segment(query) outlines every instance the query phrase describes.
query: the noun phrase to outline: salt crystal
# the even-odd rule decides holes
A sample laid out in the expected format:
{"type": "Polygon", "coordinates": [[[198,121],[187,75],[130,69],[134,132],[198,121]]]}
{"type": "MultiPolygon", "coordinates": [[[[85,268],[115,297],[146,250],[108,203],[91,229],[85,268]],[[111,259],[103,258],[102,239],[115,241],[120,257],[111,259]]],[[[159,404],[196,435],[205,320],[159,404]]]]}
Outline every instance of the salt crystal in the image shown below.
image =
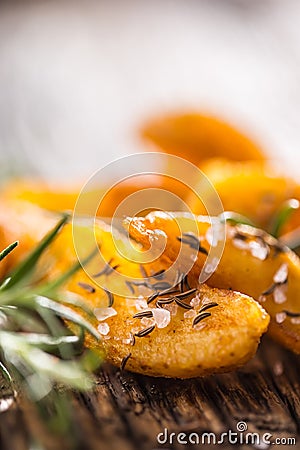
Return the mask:
{"type": "Polygon", "coordinates": [[[163,308],[163,309],[154,308],[152,309],[153,315],[158,329],[159,328],[165,328],[170,323],[171,317],[169,316],[171,316],[169,311],[163,308]]]}
{"type": "Polygon", "coordinates": [[[214,246],[212,245],[213,243],[213,230],[211,226],[207,229],[207,231],[205,237],[206,241],[210,244],[208,245],[214,246]]]}
{"type": "Polygon", "coordinates": [[[300,317],[292,317],[291,319],[291,323],[295,325],[296,325],[300,324],[300,317]]]}
{"type": "Polygon", "coordinates": [[[280,285],[276,287],[273,293],[274,302],[278,304],[280,304],[284,303],[287,299],[286,290],[287,292],[287,286],[285,285],[280,285]]]}
{"type": "Polygon", "coordinates": [[[110,329],[109,325],[106,323],[103,323],[99,324],[97,328],[100,334],[105,335],[107,335],[109,333],[110,329]]]}
{"type": "Polygon", "coordinates": [[[211,299],[209,297],[205,296],[204,296],[201,303],[203,304],[201,305],[207,305],[205,304],[211,303],[211,299]]]}
{"type": "Polygon", "coordinates": [[[117,311],[112,307],[104,307],[102,308],[95,308],[94,313],[98,321],[103,321],[110,317],[117,315],[117,311]]]}
{"type": "Polygon", "coordinates": [[[122,338],[122,343],[126,344],[127,345],[131,344],[132,343],[132,339],[130,338],[124,338],[123,340],[122,338]]]}
{"type": "Polygon", "coordinates": [[[175,316],[177,313],[178,309],[178,305],[174,303],[170,303],[172,304],[167,304],[163,305],[164,309],[168,310],[172,316],[175,316]]]}
{"type": "Polygon", "coordinates": [[[219,261],[219,259],[215,257],[214,257],[211,262],[206,264],[204,268],[204,271],[208,274],[209,274],[213,273],[216,269],[218,265],[219,261]]]}
{"type": "Polygon", "coordinates": [[[249,248],[249,243],[241,239],[234,238],[232,241],[234,246],[239,249],[244,250],[248,250],[249,248]]]}
{"type": "Polygon", "coordinates": [[[194,318],[196,315],[196,311],[193,309],[190,310],[185,312],[184,314],[184,318],[194,318]]]}
{"type": "Polygon", "coordinates": [[[200,304],[200,299],[198,295],[195,296],[197,297],[192,298],[190,302],[190,304],[191,306],[196,307],[200,304]]]}
{"type": "Polygon", "coordinates": [[[273,281],[276,283],[283,283],[287,280],[288,274],[288,266],[285,262],[284,264],[282,264],[275,274],[273,278],[273,281]]]}
{"type": "Polygon", "coordinates": [[[201,322],[201,320],[198,324],[194,325],[193,329],[194,327],[194,329],[199,331],[200,330],[201,330],[206,327],[207,324],[205,322],[201,322]]]}
{"type": "Polygon", "coordinates": [[[266,259],[269,253],[268,247],[256,241],[251,241],[249,244],[249,248],[252,255],[252,256],[257,258],[263,261],[266,259]]]}
{"type": "Polygon", "coordinates": [[[147,327],[149,327],[155,325],[155,323],[156,323],[154,318],[153,317],[149,318],[143,317],[145,318],[142,318],[140,323],[144,326],[147,327]]]}
{"type": "Polygon", "coordinates": [[[273,367],[273,373],[274,371],[275,376],[280,376],[282,375],[284,371],[282,362],[281,361],[277,361],[277,363],[276,361],[273,367]]]}
{"type": "Polygon", "coordinates": [[[277,313],[276,316],[276,322],[280,324],[281,323],[283,323],[286,318],[286,313],[284,312],[279,312],[281,313],[277,313]]]}
{"type": "Polygon", "coordinates": [[[135,305],[137,310],[142,310],[148,308],[148,306],[147,302],[144,297],[145,296],[140,295],[136,301],[135,299],[135,305]]]}
{"type": "Polygon", "coordinates": [[[131,331],[133,335],[139,332],[140,330],[141,332],[141,327],[135,327],[131,329],[131,331]]]}
{"type": "Polygon", "coordinates": [[[215,222],[213,226],[209,227],[206,233],[205,237],[210,246],[215,247],[218,245],[218,242],[223,240],[224,238],[224,226],[225,225],[220,222],[215,222]]]}

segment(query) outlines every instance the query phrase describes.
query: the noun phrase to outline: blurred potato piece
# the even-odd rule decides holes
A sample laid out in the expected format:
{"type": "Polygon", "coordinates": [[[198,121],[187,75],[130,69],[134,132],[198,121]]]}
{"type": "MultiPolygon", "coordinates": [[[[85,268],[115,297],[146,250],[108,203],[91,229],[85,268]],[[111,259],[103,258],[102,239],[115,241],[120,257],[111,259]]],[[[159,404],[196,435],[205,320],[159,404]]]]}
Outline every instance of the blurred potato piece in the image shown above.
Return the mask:
{"type": "MultiPolygon", "coordinates": [[[[104,336],[101,343],[87,336],[87,345],[101,352],[105,351],[107,361],[119,366],[124,358],[131,353],[126,367],[130,370],[147,375],[158,376],[187,378],[232,370],[244,363],[255,354],[260,337],[267,329],[269,318],[265,311],[251,298],[236,292],[213,289],[203,285],[199,288],[201,302],[217,302],[218,306],[213,308],[202,329],[192,329],[192,318],[184,318],[185,310],[179,309],[177,315],[172,317],[169,325],[161,329],[156,328],[152,333],[144,337],[137,337],[134,347],[130,343],[130,334],[145,327],[139,319],[132,317],[138,310],[136,298],[129,298],[130,292],[124,283],[123,289],[124,295],[115,295],[113,306],[118,314],[100,323],[109,325],[109,333],[104,336]]],[[[48,213],[33,205],[16,203],[7,206],[0,222],[0,230],[10,232],[6,236],[6,242],[1,242],[2,246],[17,238],[25,244],[20,248],[24,254],[39,241],[41,229],[46,233],[53,225],[54,215],[50,217],[48,213]],[[18,223],[23,225],[10,229],[11,220],[15,217],[18,213],[18,223]],[[36,232],[40,218],[40,233],[36,232]],[[30,218],[34,217],[34,227],[30,218]]],[[[66,225],[49,249],[44,262],[51,265],[47,272],[47,276],[54,279],[60,274],[65,272],[77,259],[73,242],[72,225],[66,225]]],[[[99,220],[94,230],[82,228],[83,245],[89,247],[89,236],[94,236],[95,230],[97,243],[101,246],[102,253],[107,259],[114,257],[114,263],[119,263],[118,271],[132,277],[141,277],[139,264],[131,262],[115,253],[114,241],[108,227],[99,220]]],[[[102,288],[93,282],[84,270],[79,270],[66,284],[64,288],[67,296],[71,292],[80,296],[91,309],[106,307],[108,302],[107,295],[102,288]],[[85,283],[92,287],[95,291],[87,291],[82,287],[85,283]]],[[[113,290],[115,283],[119,283],[119,279],[113,274],[102,279],[105,287],[113,290]]],[[[98,326],[96,320],[93,325],[98,326]]]]}
{"type": "MultiPolygon", "coordinates": [[[[95,190],[85,193],[85,203],[80,203],[83,207],[79,213],[94,215],[105,217],[112,217],[123,200],[140,190],[152,188],[163,190],[173,193],[181,199],[185,199],[189,195],[190,199],[194,199],[194,194],[181,182],[171,177],[156,175],[142,176],[144,177],[137,176],[121,182],[114,186],[106,189],[104,185],[95,190]],[[94,211],[94,204],[100,206],[94,211]]],[[[15,201],[17,200],[29,202],[47,210],[56,212],[63,211],[73,211],[82,187],[78,184],[71,184],[47,183],[41,180],[20,179],[9,182],[2,191],[1,198],[7,201],[15,201]]],[[[140,213],[144,215],[145,202],[135,200],[135,209],[134,214],[140,213]]],[[[179,204],[173,196],[173,203],[170,204],[170,208],[176,210],[179,204]]],[[[116,216],[123,216],[121,210],[116,216]]]]}
{"type": "Polygon", "coordinates": [[[142,126],[141,133],[142,137],[154,143],[160,150],[177,155],[188,160],[196,165],[207,159],[217,157],[221,157],[239,161],[246,160],[261,160],[265,159],[263,152],[259,146],[248,137],[238,130],[225,122],[214,117],[206,116],[200,113],[190,112],[191,113],[172,114],[155,118],[149,121],[142,126]]]}
{"type": "MultiPolygon", "coordinates": [[[[297,255],[265,232],[249,226],[241,225],[236,226],[226,225],[226,240],[223,254],[216,270],[207,281],[208,286],[241,292],[252,297],[261,303],[271,318],[269,332],[277,341],[296,353],[300,353],[300,261],[297,255]],[[285,281],[274,286],[275,281],[279,271],[288,273],[285,281]]],[[[129,232],[134,239],[146,246],[152,233],[164,233],[167,237],[167,244],[164,252],[158,261],[155,261],[156,270],[167,267],[179,256],[180,244],[177,239],[179,229],[187,231],[194,220],[180,213],[171,215],[151,213],[145,218],[133,218],[130,222],[129,232]]],[[[189,275],[190,282],[195,286],[200,272],[205,262],[206,256],[199,252],[194,266],[189,275]]],[[[197,220],[201,239],[201,245],[208,249],[207,232],[210,226],[203,216],[198,216],[197,220]]],[[[190,250],[186,245],[186,260],[182,259],[184,265],[188,259],[190,250]]]]}
{"type": "MultiPolygon", "coordinates": [[[[295,194],[296,182],[290,178],[286,177],[281,173],[263,162],[253,161],[240,162],[230,161],[223,159],[213,159],[201,164],[201,169],[209,179],[214,186],[220,197],[225,211],[231,211],[242,214],[251,220],[257,226],[269,230],[275,215],[281,207],[285,200],[292,198],[295,194]]],[[[205,214],[201,200],[194,196],[187,199],[187,202],[195,214],[205,214]]]]}

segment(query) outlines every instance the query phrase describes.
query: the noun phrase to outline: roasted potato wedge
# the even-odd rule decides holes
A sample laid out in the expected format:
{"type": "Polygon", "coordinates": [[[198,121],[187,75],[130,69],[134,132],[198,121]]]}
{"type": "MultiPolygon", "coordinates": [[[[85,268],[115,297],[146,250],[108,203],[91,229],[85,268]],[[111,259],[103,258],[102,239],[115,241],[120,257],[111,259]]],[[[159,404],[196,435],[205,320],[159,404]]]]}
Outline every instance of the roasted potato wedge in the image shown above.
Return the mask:
{"type": "MultiPolygon", "coordinates": [[[[226,224],[226,241],[223,254],[216,270],[207,282],[210,286],[238,291],[248,295],[261,302],[271,317],[269,332],[276,340],[295,352],[300,354],[300,261],[296,254],[262,230],[244,225],[231,226],[226,224]]],[[[145,218],[135,218],[128,220],[128,228],[131,235],[137,242],[141,242],[146,248],[149,244],[149,240],[156,233],[164,233],[168,238],[164,253],[160,257],[159,261],[155,261],[155,268],[169,267],[177,257],[181,246],[177,238],[179,228],[186,231],[193,222],[193,218],[180,214],[161,214],[152,213],[145,218]]],[[[209,244],[207,240],[209,225],[206,217],[199,215],[197,219],[202,246],[209,249],[209,244]]],[[[189,276],[190,282],[197,283],[199,273],[205,262],[206,256],[200,251],[189,276]]],[[[183,272],[189,255],[190,247],[186,246],[186,257],[182,259],[183,272]]]]}
{"type": "MultiPolygon", "coordinates": [[[[260,305],[249,297],[239,293],[210,288],[204,285],[184,299],[186,308],[172,302],[168,307],[158,308],[155,303],[147,305],[147,300],[155,288],[140,286],[134,297],[125,282],[120,286],[119,272],[135,278],[142,277],[140,265],[129,261],[116,253],[113,239],[107,226],[99,220],[94,229],[81,225],[83,247],[90,251],[94,231],[103,256],[108,261],[114,258],[115,271],[103,273],[100,284],[113,293],[117,288],[123,295],[110,295],[90,278],[84,270],[79,270],[67,283],[64,287],[67,296],[71,292],[80,296],[95,313],[99,321],[93,320],[102,336],[100,343],[87,337],[87,345],[105,352],[107,361],[117,365],[125,365],[130,370],[148,375],[187,378],[232,370],[244,363],[255,353],[261,335],[266,331],[269,321],[268,315],[260,305]],[[205,317],[193,327],[193,322],[203,306],[206,312],[205,317]],[[142,313],[146,317],[133,317],[137,312],[142,313]]],[[[73,243],[72,226],[66,225],[49,249],[44,262],[49,265],[45,276],[53,279],[65,271],[77,258],[73,243]]],[[[38,234],[29,235],[32,223],[29,216],[19,208],[19,223],[25,222],[23,227],[10,230],[8,239],[24,241],[23,252],[38,239],[38,234]]],[[[6,214],[0,217],[0,231],[9,228],[15,213],[16,205],[6,208],[6,214]]],[[[32,205],[31,214],[35,214],[37,222],[39,213],[43,229],[49,214],[32,205]]],[[[90,261],[89,270],[95,273],[96,268],[102,270],[97,261],[90,261]]],[[[48,222],[51,229],[53,217],[48,222]]],[[[9,242],[2,242],[3,247],[9,242]]]]}
{"type": "Polygon", "coordinates": [[[216,157],[222,157],[227,159],[240,161],[245,160],[264,160],[264,154],[260,147],[244,134],[228,124],[216,118],[197,113],[193,113],[174,114],[156,118],[148,121],[142,128],[141,133],[142,137],[154,143],[159,149],[176,155],[186,159],[197,165],[204,160],[216,157]]]}
{"type": "MultiPolygon", "coordinates": [[[[241,162],[231,161],[224,159],[212,159],[202,164],[201,169],[213,184],[220,197],[223,204],[224,210],[239,213],[247,217],[256,225],[268,231],[271,230],[275,216],[282,206],[285,201],[293,197],[300,198],[296,189],[296,184],[294,180],[285,176],[278,170],[265,163],[257,161],[245,161],[241,162]]],[[[192,196],[186,200],[193,212],[197,214],[206,214],[202,202],[196,196],[192,196]]],[[[284,232],[291,228],[295,228],[296,224],[300,225],[299,215],[295,212],[282,231],[284,232]]]]}
{"type": "MultiPolygon", "coordinates": [[[[93,205],[97,205],[101,199],[96,215],[104,217],[111,217],[114,215],[124,216],[121,210],[118,215],[117,209],[124,199],[128,198],[132,194],[140,190],[149,188],[160,189],[167,192],[171,192],[184,200],[188,195],[195,204],[194,196],[190,189],[181,182],[173,178],[160,175],[151,175],[142,177],[137,176],[121,182],[112,187],[102,185],[98,188],[85,193],[85,203],[80,212],[82,214],[90,214],[93,209],[93,205]]],[[[11,181],[2,189],[1,198],[5,202],[25,201],[39,206],[47,210],[57,212],[74,210],[79,195],[81,190],[81,186],[76,184],[62,185],[51,183],[47,183],[38,179],[34,180],[23,179],[11,181]]],[[[135,200],[136,211],[143,211],[145,204],[145,199],[142,199],[140,204],[135,200]]],[[[176,210],[178,203],[174,196],[172,205],[170,203],[170,208],[176,210]]],[[[172,201],[170,196],[168,202],[172,201]]]]}

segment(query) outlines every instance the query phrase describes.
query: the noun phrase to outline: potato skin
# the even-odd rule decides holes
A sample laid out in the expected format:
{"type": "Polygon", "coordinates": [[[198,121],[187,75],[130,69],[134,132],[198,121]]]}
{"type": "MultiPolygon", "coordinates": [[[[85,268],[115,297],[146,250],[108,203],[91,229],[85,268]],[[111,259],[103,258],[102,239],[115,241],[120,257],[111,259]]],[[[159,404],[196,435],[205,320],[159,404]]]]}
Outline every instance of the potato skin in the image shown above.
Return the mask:
{"type": "Polygon", "coordinates": [[[269,321],[267,313],[252,299],[239,293],[210,288],[204,285],[199,288],[200,297],[213,302],[217,302],[218,306],[211,309],[211,316],[202,321],[203,329],[199,330],[192,328],[192,318],[183,318],[184,311],[180,308],[167,327],[162,329],[156,329],[150,334],[144,337],[136,337],[134,346],[113,338],[123,336],[128,339],[130,331],[137,326],[144,328],[139,323],[140,319],[133,319],[126,308],[120,308],[118,315],[106,321],[110,324],[111,338],[103,341],[108,361],[116,365],[120,365],[122,358],[131,353],[130,357],[126,365],[126,369],[139,373],[159,377],[188,378],[208,375],[213,373],[230,371],[246,363],[255,353],[262,333],[266,331],[269,321]]]}
{"type": "Polygon", "coordinates": [[[197,165],[208,158],[221,157],[231,160],[261,160],[265,159],[262,149],[248,137],[227,123],[214,117],[207,116],[203,114],[195,112],[172,114],[152,119],[143,125],[141,132],[142,137],[154,143],[161,150],[184,158],[197,165]]]}
{"type": "MultiPolygon", "coordinates": [[[[232,161],[217,158],[204,162],[200,167],[201,169],[209,179],[214,186],[220,197],[225,211],[232,211],[242,214],[251,220],[255,225],[264,229],[267,231],[271,229],[274,216],[280,209],[285,201],[291,198],[300,198],[296,183],[293,179],[285,176],[280,171],[261,161],[232,161]]],[[[187,200],[187,202],[195,214],[207,214],[200,200],[191,194],[187,200]]],[[[295,212],[292,216],[284,228],[283,232],[291,230],[300,224],[299,217],[299,213],[295,212]]]]}
{"type": "MultiPolygon", "coordinates": [[[[300,314],[300,261],[296,254],[262,230],[244,225],[232,226],[226,225],[226,240],[223,254],[216,270],[207,281],[208,286],[226,289],[232,289],[250,296],[261,303],[271,318],[269,332],[277,341],[296,353],[300,353],[300,324],[288,315],[281,321],[282,316],[277,316],[287,311],[300,314]],[[286,289],[285,296],[280,302],[274,300],[274,294],[261,295],[274,284],[274,277],[276,273],[284,264],[288,268],[288,278],[282,289],[286,289]],[[243,235],[248,243],[267,245],[269,253],[264,261],[252,254],[249,247],[245,248],[236,242],[238,235],[243,235]]],[[[147,218],[136,218],[131,221],[130,231],[135,240],[144,243],[148,238],[143,230],[159,229],[164,231],[168,238],[164,253],[160,259],[160,266],[166,266],[176,259],[179,251],[179,244],[174,233],[175,217],[178,226],[188,230],[190,218],[180,214],[174,215],[173,221],[167,213],[164,218],[161,214],[156,218],[155,213],[151,213],[147,218]]],[[[195,286],[199,273],[205,263],[205,256],[200,253],[189,275],[195,286]]],[[[198,216],[199,233],[203,238],[203,245],[208,246],[205,236],[209,226],[204,220],[204,216],[198,216]]],[[[158,261],[155,265],[160,267],[158,261]]]]}
{"type": "MultiPolygon", "coordinates": [[[[128,341],[130,334],[145,327],[140,320],[132,316],[137,312],[136,299],[129,298],[130,292],[124,287],[124,296],[114,295],[114,306],[118,314],[105,320],[110,328],[109,334],[103,337],[100,343],[89,337],[85,341],[89,347],[105,352],[107,361],[120,366],[122,359],[131,353],[126,368],[135,372],[155,376],[187,378],[207,375],[211,373],[229,371],[245,363],[255,352],[261,336],[267,329],[269,318],[266,312],[252,299],[239,293],[210,288],[204,285],[198,288],[201,301],[218,302],[218,306],[210,309],[211,315],[202,322],[203,328],[198,330],[192,327],[192,318],[184,318],[184,310],[180,308],[167,327],[159,329],[155,328],[152,333],[144,337],[136,337],[133,347],[128,341]]],[[[65,225],[49,249],[45,259],[53,265],[46,275],[50,278],[54,278],[65,271],[76,259],[71,225],[65,225]]],[[[103,289],[91,280],[83,270],[79,270],[65,285],[64,290],[80,295],[91,309],[107,306],[107,297],[103,289]],[[88,283],[94,287],[95,292],[86,292],[79,283],[88,283]]],[[[141,276],[139,264],[129,262],[114,254],[113,240],[107,229],[99,221],[96,230],[97,239],[108,259],[113,254],[120,265],[119,270],[136,277],[141,276]]],[[[21,214],[22,209],[20,205],[17,209],[19,223],[23,223],[23,227],[10,229],[9,240],[18,238],[26,243],[22,248],[23,255],[40,238],[35,228],[31,228],[31,216],[26,213],[21,214]]],[[[37,219],[39,214],[45,232],[52,228],[54,217],[35,207],[31,212],[37,219]]],[[[10,209],[7,207],[5,216],[0,222],[0,230],[8,228],[15,213],[15,206],[10,209]]],[[[94,326],[100,324],[94,319],[94,326]]],[[[115,282],[112,274],[111,283],[115,282]]],[[[107,277],[107,286],[110,277],[107,277]]]]}

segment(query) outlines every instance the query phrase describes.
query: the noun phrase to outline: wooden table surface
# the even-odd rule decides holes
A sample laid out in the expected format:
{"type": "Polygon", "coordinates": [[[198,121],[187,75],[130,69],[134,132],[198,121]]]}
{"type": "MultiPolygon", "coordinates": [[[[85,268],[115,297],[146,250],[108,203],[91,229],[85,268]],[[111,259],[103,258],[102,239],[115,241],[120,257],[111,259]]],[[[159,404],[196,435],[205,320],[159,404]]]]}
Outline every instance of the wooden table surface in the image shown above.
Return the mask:
{"type": "MultiPolygon", "coordinates": [[[[200,436],[204,432],[214,432],[218,437],[221,433],[229,430],[236,431],[236,426],[239,421],[245,421],[248,427],[247,432],[270,433],[273,441],[277,438],[298,437],[300,426],[300,392],[299,379],[300,361],[299,357],[283,349],[265,337],[255,358],[238,371],[232,373],[189,380],[156,379],[127,372],[122,372],[111,366],[104,365],[97,376],[97,384],[92,392],[81,394],[72,394],[72,429],[65,438],[50,431],[37,419],[35,409],[24,401],[19,399],[6,411],[0,414],[0,438],[1,450],[49,449],[124,450],[147,450],[161,448],[183,449],[189,446],[176,443],[159,446],[156,436],[166,428],[171,432],[197,432],[200,436]],[[39,440],[44,443],[42,448],[36,444],[39,440]]],[[[267,449],[269,446],[231,445],[223,443],[220,448],[245,449],[253,448],[267,449]]],[[[270,448],[300,448],[300,439],[294,446],[281,445],[271,445],[270,448]]],[[[215,448],[219,447],[206,444],[202,446],[192,445],[189,448],[215,448]]],[[[9,393],[2,382],[2,398],[9,393]]]]}

